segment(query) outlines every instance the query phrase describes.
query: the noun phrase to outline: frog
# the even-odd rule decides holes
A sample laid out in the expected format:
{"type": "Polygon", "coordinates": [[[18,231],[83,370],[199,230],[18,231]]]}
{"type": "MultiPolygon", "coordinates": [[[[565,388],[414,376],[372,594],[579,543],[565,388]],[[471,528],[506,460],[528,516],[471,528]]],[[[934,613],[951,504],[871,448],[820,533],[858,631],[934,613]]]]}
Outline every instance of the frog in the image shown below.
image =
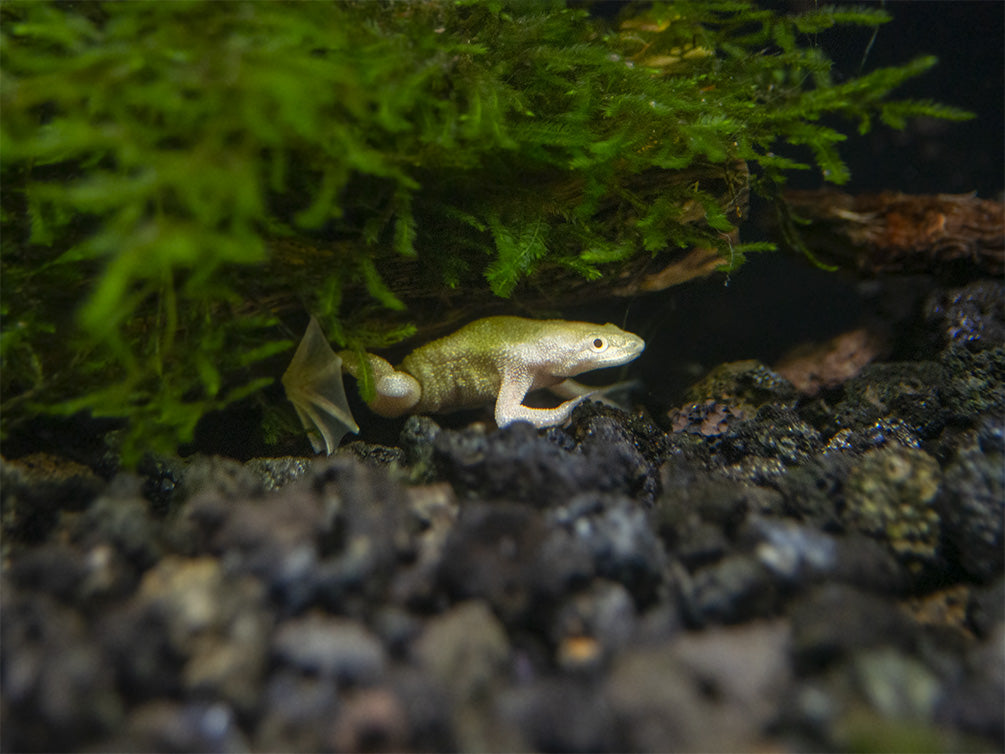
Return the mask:
{"type": "Polygon", "coordinates": [[[359,434],[359,427],[348,406],[343,379],[344,372],[359,379],[368,368],[374,376],[375,394],[366,404],[378,415],[391,418],[414,414],[435,414],[494,404],[494,420],[500,429],[521,420],[539,429],[564,424],[577,404],[598,392],[571,379],[590,370],[625,365],[638,357],[646,347],[643,339],[610,323],[603,324],[557,319],[536,319],[503,315],[478,318],[452,333],[414,349],[396,367],[380,356],[347,350],[335,352],[313,316],[282,380],[288,398],[294,407],[316,453],[332,454],[347,433],[359,434]],[[537,408],[523,405],[528,392],[545,388],[566,400],[554,408],[537,408]]]}

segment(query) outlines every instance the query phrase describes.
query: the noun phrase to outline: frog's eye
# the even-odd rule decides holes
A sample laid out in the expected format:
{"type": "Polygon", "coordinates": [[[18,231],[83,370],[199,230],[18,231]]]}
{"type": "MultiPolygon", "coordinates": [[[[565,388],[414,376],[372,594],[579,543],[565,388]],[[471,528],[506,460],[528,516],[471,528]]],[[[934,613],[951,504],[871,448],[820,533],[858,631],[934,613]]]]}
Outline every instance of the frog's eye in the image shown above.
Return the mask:
{"type": "Polygon", "coordinates": [[[597,353],[604,351],[607,347],[607,341],[601,337],[597,337],[592,340],[591,345],[593,351],[597,353]]]}

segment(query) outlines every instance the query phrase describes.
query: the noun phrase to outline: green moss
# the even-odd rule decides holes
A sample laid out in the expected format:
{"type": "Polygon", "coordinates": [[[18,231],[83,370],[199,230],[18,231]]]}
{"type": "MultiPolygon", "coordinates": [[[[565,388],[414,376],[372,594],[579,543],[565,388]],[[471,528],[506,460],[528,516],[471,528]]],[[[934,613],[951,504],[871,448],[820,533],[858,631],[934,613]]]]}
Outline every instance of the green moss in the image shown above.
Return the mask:
{"type": "Polygon", "coordinates": [[[266,359],[291,347],[298,334],[279,321],[280,301],[314,311],[341,346],[371,347],[409,333],[407,316],[390,325],[380,310],[401,310],[403,290],[385,279],[388,259],[417,258],[425,288],[478,287],[502,297],[546,266],[566,267],[589,279],[631,256],[702,244],[716,247],[733,266],[757,248],[731,247],[724,235],[734,220],[700,185],[680,182],[654,201],[637,187],[671,172],[749,162],[756,187],[772,195],[788,171],[816,166],[832,183],[848,179],[836,147],[846,136],[819,120],[841,115],[863,131],[877,118],[896,128],[916,114],[962,119],[967,114],[930,103],[887,100],[891,88],[935,63],[930,57],[834,84],[826,57],[805,39],[837,24],[878,25],[887,19],[882,10],[819,8],[798,16],[781,16],[742,2],[680,2],[648,9],[629,4],[621,27],[559,3],[441,2],[417,3],[5,2],[2,12],[2,335],[4,431],[40,412],[89,411],[131,419],[126,457],[186,440],[204,412],[258,391],[276,376],[266,359]],[[696,207],[705,220],[697,226],[684,216],[696,207]],[[346,293],[365,290],[370,304],[346,293]]]}

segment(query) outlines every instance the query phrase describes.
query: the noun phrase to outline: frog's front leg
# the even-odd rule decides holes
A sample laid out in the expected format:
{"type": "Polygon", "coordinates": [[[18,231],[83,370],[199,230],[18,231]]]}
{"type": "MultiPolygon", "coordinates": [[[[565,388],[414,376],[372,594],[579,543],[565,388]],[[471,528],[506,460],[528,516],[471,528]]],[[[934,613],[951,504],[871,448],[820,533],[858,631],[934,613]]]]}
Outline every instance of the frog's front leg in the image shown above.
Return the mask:
{"type": "Polygon", "coordinates": [[[533,385],[534,377],[521,369],[504,372],[495,406],[495,420],[500,429],[515,421],[526,421],[539,428],[559,425],[567,419],[576,405],[587,396],[580,396],[565,402],[554,408],[534,408],[523,405],[522,401],[533,385]]]}

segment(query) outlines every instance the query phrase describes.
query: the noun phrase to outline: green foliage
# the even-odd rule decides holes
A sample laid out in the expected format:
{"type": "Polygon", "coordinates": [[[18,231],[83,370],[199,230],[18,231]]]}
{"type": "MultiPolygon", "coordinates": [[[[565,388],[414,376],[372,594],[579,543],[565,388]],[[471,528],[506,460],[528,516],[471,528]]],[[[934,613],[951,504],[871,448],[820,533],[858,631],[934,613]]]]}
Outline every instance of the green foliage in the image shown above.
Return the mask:
{"type": "Polygon", "coordinates": [[[200,415],[258,390],[274,376],[267,359],[291,347],[296,335],[280,324],[274,302],[300,299],[342,345],[361,350],[406,333],[399,325],[374,328],[372,310],[344,293],[356,285],[382,308],[402,310],[403,294],[384,279],[389,258],[420,259],[426,286],[479,286],[505,297],[544,264],[565,266],[592,280],[625,258],[700,243],[716,247],[731,266],[744,257],[724,236],[733,227],[716,199],[695,186],[673,184],[655,196],[639,189],[667,172],[747,161],[768,193],[809,158],[832,183],[849,178],[836,147],[846,136],[819,121],[836,114],[866,131],[875,119],[898,129],[917,114],[958,120],[967,114],[935,103],[888,100],[890,90],[935,63],[928,57],[835,84],[826,57],[805,38],[842,23],[873,27],[887,19],[879,8],[818,8],[786,17],[734,0],[626,5],[621,26],[560,3],[458,2],[235,2],[51,3],[7,1],[2,12],[0,167],[3,181],[2,382],[5,428],[40,411],[89,411],[132,419],[125,454],[168,448],[190,437],[200,415]],[[277,238],[303,245],[301,256],[279,255],[277,238]],[[706,220],[697,226],[685,217],[684,206],[699,206],[706,220]]]}

